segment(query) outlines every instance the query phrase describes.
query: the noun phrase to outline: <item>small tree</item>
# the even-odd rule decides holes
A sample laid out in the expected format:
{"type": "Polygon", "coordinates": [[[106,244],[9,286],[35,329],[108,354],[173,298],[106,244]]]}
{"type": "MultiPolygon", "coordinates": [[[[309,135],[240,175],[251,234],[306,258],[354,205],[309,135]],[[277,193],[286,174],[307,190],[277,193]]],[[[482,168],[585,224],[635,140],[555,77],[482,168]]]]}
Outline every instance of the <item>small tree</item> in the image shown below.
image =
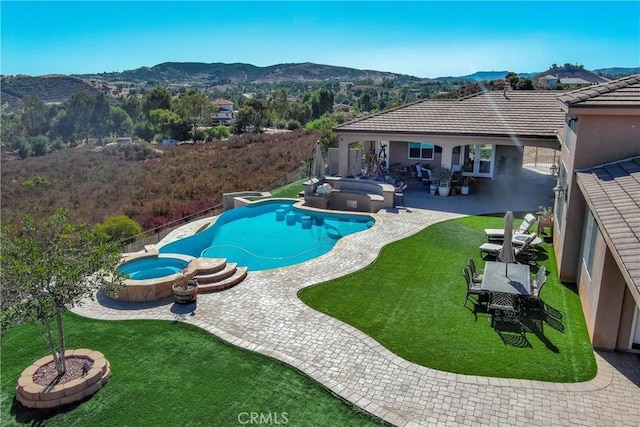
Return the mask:
{"type": "Polygon", "coordinates": [[[18,231],[4,225],[0,233],[1,248],[0,261],[1,300],[0,304],[3,333],[8,326],[23,323],[31,323],[42,328],[42,334],[50,350],[59,376],[66,372],[65,355],[66,346],[62,320],[62,315],[65,310],[78,306],[85,297],[91,296],[97,288],[104,286],[115,292],[121,286],[122,278],[114,271],[119,259],[119,244],[109,242],[105,235],[91,229],[80,223],[71,225],[68,221],[68,213],[60,209],[41,225],[37,226],[29,215],[24,218],[18,231]]]}
{"type": "Polygon", "coordinates": [[[103,233],[111,240],[121,243],[126,240],[143,232],[143,230],[140,224],[126,215],[119,215],[115,216],[108,217],[103,223],[96,225],[96,231],[103,233]]]}

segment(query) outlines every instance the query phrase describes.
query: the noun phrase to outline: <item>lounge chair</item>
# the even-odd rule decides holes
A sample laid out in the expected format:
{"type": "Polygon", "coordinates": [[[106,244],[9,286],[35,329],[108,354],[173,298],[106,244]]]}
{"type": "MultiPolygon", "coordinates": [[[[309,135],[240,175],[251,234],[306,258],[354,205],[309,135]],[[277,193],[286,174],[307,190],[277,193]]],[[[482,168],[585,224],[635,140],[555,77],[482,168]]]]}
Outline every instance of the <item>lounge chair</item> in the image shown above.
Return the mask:
{"type": "MultiPolygon", "coordinates": [[[[533,255],[530,250],[531,242],[537,237],[537,233],[530,233],[527,237],[523,243],[520,247],[515,247],[514,253],[517,260],[525,258],[527,261],[533,259],[533,255]]],[[[485,243],[479,247],[482,259],[485,259],[486,256],[498,257],[503,245],[492,243],[485,243]]]]}
{"type": "MultiPolygon", "coordinates": [[[[521,234],[526,234],[530,233],[533,226],[537,221],[537,218],[531,214],[527,214],[524,219],[520,226],[516,229],[514,229],[514,235],[521,234]]],[[[484,229],[486,236],[488,241],[497,241],[504,240],[504,228],[500,229],[484,229]]]]}

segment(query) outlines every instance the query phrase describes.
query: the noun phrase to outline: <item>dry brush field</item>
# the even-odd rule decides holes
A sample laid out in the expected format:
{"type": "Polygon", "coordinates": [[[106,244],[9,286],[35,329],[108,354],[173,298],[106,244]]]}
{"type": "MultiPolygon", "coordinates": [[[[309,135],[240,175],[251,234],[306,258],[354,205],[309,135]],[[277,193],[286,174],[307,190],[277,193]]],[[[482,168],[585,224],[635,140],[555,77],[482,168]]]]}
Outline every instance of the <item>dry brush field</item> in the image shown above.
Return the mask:
{"type": "Polygon", "coordinates": [[[158,147],[165,153],[158,158],[141,161],[128,161],[94,151],[94,146],[63,150],[41,157],[32,157],[22,160],[3,160],[1,175],[1,211],[3,223],[16,223],[25,214],[31,214],[37,219],[48,217],[59,207],[69,210],[73,218],[91,224],[100,222],[112,215],[125,214],[136,220],[145,230],[221,203],[223,192],[265,189],[281,177],[302,167],[309,156],[318,134],[301,131],[268,135],[249,135],[227,141],[204,144],[158,147]]]}

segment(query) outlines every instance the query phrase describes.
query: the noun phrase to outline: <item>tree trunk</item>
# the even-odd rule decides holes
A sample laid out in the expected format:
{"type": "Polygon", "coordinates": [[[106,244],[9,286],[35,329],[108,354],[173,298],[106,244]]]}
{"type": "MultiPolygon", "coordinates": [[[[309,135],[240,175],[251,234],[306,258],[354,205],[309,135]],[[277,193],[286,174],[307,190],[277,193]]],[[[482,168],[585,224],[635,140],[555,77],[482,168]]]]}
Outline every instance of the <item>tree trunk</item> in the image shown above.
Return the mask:
{"type": "Polygon", "coordinates": [[[56,321],[58,333],[59,350],[60,366],[58,370],[59,375],[63,375],[66,371],[66,360],[65,356],[66,348],[64,333],[63,328],[62,311],[59,307],[56,311],[56,321]]]}

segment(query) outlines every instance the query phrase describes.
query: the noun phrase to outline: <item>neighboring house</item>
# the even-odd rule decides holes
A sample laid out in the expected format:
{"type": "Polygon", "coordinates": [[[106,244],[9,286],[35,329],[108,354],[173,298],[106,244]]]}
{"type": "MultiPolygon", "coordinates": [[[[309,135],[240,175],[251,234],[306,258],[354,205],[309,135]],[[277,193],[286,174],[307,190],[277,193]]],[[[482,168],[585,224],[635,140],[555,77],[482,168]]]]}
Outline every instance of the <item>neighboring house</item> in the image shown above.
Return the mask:
{"type": "Polygon", "coordinates": [[[495,91],[478,93],[462,99],[428,99],[342,124],[333,128],[339,136],[338,161],[338,170],[330,172],[345,175],[357,174],[352,170],[357,161],[351,158],[356,150],[349,150],[353,144],[364,141],[365,151],[374,150],[378,152],[386,145],[386,167],[392,164],[411,167],[418,163],[433,168],[440,166],[462,165],[465,175],[480,177],[510,179],[520,174],[524,146],[559,148],[558,133],[564,125],[564,114],[558,106],[557,97],[563,92],[551,91],[495,91]]]}
{"type": "Polygon", "coordinates": [[[216,112],[213,114],[212,118],[213,126],[223,125],[230,126],[234,119],[233,102],[220,98],[213,100],[212,102],[217,108],[216,112]]]}
{"type": "Polygon", "coordinates": [[[340,104],[334,104],[333,107],[333,112],[348,112],[352,109],[351,108],[349,105],[342,103],[338,103],[340,104]]]}
{"type": "Polygon", "coordinates": [[[558,76],[550,75],[544,75],[538,79],[538,82],[539,86],[549,88],[554,87],[559,84],[559,80],[558,76]]]}
{"type": "Polygon", "coordinates": [[[587,86],[593,84],[593,83],[584,79],[580,78],[560,78],[559,82],[561,85],[572,86],[587,86]]]}
{"type": "Polygon", "coordinates": [[[410,166],[418,162],[430,166],[462,164],[467,175],[491,178],[512,177],[521,169],[523,146],[541,146],[561,149],[553,228],[553,239],[559,277],[562,281],[577,284],[590,337],[594,348],[640,352],[640,74],[568,92],[537,91],[486,92],[458,100],[426,100],[339,125],[333,129],[339,134],[337,172],[343,175],[353,174],[354,163],[352,145],[364,142],[365,150],[380,150],[386,145],[386,162],[410,166]]]}
{"type": "Polygon", "coordinates": [[[621,350],[640,349],[640,199],[640,80],[640,74],[615,81],[570,92],[559,97],[561,107],[566,115],[565,131],[561,135],[562,144],[555,211],[554,244],[560,279],[577,284],[589,333],[594,347],[621,350]]]}

